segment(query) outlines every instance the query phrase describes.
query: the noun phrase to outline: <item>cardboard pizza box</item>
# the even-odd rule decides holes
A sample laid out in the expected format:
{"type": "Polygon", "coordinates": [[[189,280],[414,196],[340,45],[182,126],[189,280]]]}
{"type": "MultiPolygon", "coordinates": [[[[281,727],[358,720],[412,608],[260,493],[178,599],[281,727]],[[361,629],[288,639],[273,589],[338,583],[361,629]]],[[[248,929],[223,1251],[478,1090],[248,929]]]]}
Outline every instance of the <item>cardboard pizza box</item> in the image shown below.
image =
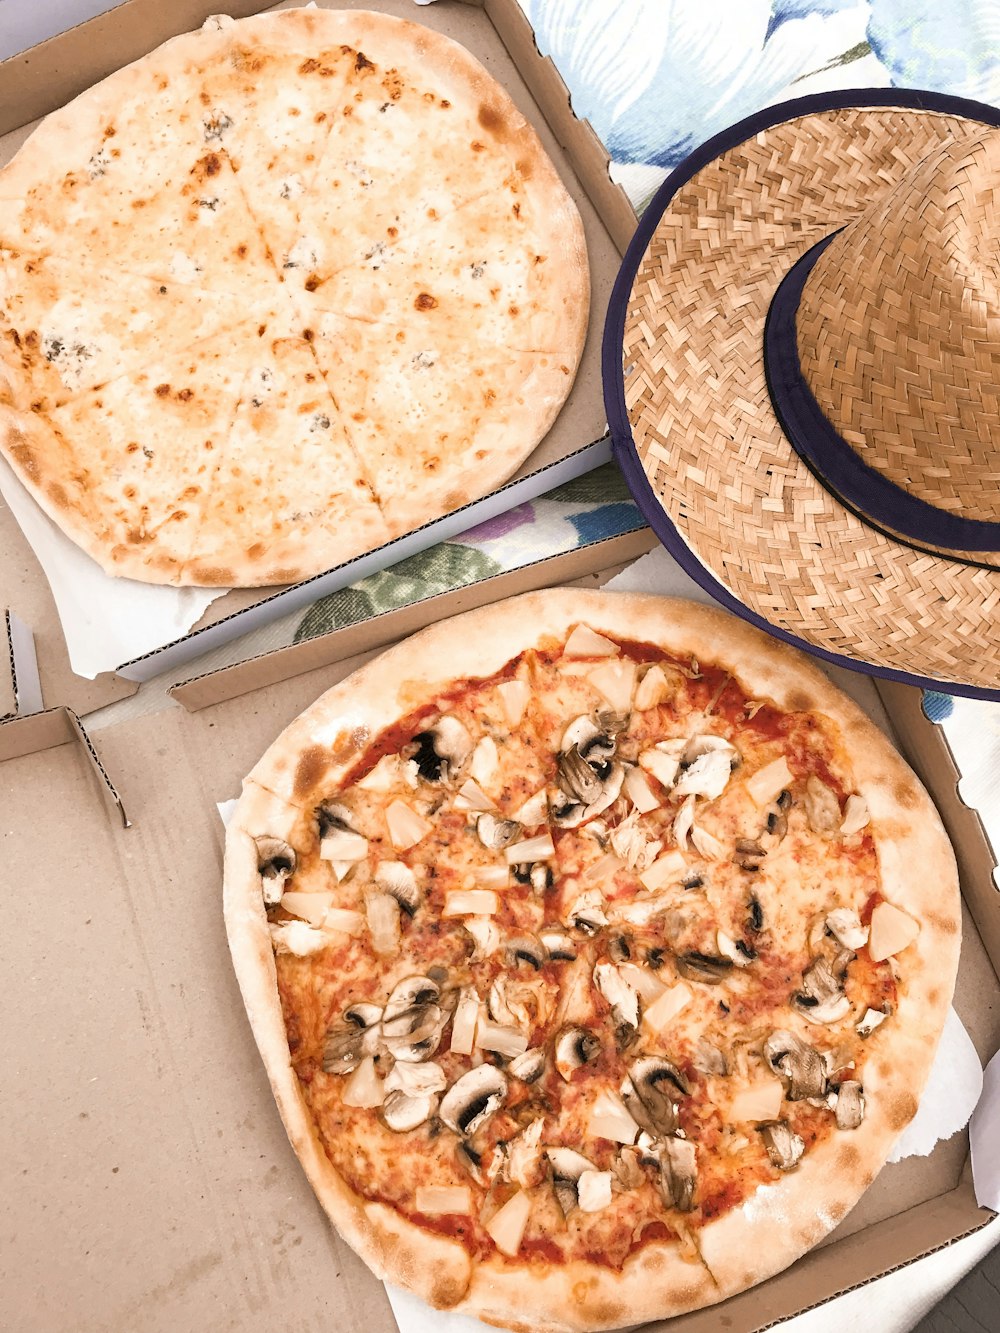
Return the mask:
{"type": "MultiPolygon", "coordinates": [[[[87,1328],[142,1328],[144,1333],[223,1327],[245,1333],[272,1327],[396,1333],[384,1289],[328,1226],[284,1134],[233,976],[221,913],[222,824],[215,804],[238,794],[240,779],[286,723],[369,656],[388,630],[405,631],[470,605],[465,589],[385,617],[380,628],[361,625],[192,680],[173,691],[180,706],[99,730],[96,734],[108,779],[113,779],[133,821],[129,829],[108,816],[100,777],[81,746],[67,744],[0,764],[4,823],[18,832],[5,856],[14,915],[0,980],[9,1001],[10,1068],[19,1072],[0,1206],[9,1242],[0,1252],[9,1323],[26,1333],[87,1328]],[[39,810],[58,814],[35,839],[39,810]]],[[[986,1225],[992,1215],[975,1204],[964,1131],[922,1157],[890,1165],[827,1241],[784,1273],[720,1306],[650,1327],[660,1333],[753,1333],[889,1272],[986,1225]]],[[[848,683],[870,713],[908,751],[936,796],[960,852],[967,908],[955,1005],[984,1063],[1000,1045],[1000,1010],[995,1001],[1000,954],[995,930],[976,930],[992,909],[994,859],[976,819],[960,803],[942,734],[920,712],[916,692],[900,686],[887,693],[860,675],[848,683]]],[[[479,590],[505,596],[548,582],[602,585],[621,567],[584,568],[560,557],[479,590]]]]}
{"type": "MultiPolygon", "coordinates": [[[[600,372],[600,344],[604,312],[621,256],[637,220],[625,193],[609,179],[607,153],[588,124],[574,117],[566,87],[551,61],[540,56],[531,29],[516,0],[449,0],[419,8],[410,0],[322,0],[326,7],[378,9],[445,33],[469,48],[501,83],[536,130],[581,213],[587,240],[591,275],[591,324],[575,385],[553,427],[510,481],[494,492],[342,566],[284,589],[236,589],[213,601],[193,628],[179,637],[165,630],[163,640],[143,655],[113,664],[115,672],[130,681],[144,681],[218,646],[543,493],[610,460],[600,372]]],[[[7,161],[28,135],[35,121],[110,73],[151,50],[172,36],[195,28],[214,12],[243,17],[271,8],[295,7],[301,0],[269,6],[259,0],[177,0],[166,6],[155,0],[126,0],[115,8],[0,63],[0,162],[7,161]]],[[[61,633],[53,605],[28,622],[42,639],[61,633]]],[[[0,561],[0,609],[11,604],[16,583],[0,561]]],[[[23,577],[29,585],[42,585],[34,600],[47,594],[45,576],[33,558],[23,577]]],[[[5,530],[0,526],[0,552],[8,550],[5,530]]],[[[70,693],[53,696],[55,702],[71,704],[70,693]]]]}

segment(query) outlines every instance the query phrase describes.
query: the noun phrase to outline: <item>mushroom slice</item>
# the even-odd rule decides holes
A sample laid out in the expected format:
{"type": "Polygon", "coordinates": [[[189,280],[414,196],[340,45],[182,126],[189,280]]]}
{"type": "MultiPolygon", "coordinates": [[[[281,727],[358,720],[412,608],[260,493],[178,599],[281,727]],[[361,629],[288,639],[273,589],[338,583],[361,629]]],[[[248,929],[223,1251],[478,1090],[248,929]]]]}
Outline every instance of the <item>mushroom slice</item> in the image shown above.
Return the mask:
{"type": "Polygon", "coordinates": [[[839,801],[832,789],[815,775],[810,775],[805,785],[804,802],[807,820],[812,831],[828,838],[833,836],[840,828],[842,818],[839,801]]]}
{"type": "Polygon", "coordinates": [[[633,1062],[621,1087],[622,1096],[630,1112],[640,1125],[653,1135],[670,1134],[677,1129],[677,1099],[690,1093],[690,1085],[684,1075],[668,1060],[659,1056],[644,1056],[633,1062]]]}
{"type": "Polygon", "coordinates": [[[869,1036],[888,1016],[884,1011],[868,1008],[856,1027],[857,1034],[864,1038],[869,1036]]]}
{"type": "Polygon", "coordinates": [[[376,866],[373,878],[378,889],[394,898],[402,911],[412,918],[420,902],[420,893],[413,870],[401,861],[382,861],[376,866]]]}
{"type": "Polygon", "coordinates": [[[440,997],[440,986],[431,978],[424,975],[411,975],[398,982],[389,995],[382,1017],[384,1022],[389,1022],[415,1006],[437,1002],[440,997]]]}
{"type": "Polygon", "coordinates": [[[804,972],[801,990],[792,999],[793,1006],[811,1022],[825,1024],[838,1022],[850,1012],[851,1005],[843,991],[843,982],[836,977],[826,957],[818,955],[804,972]]]}
{"type": "Polygon", "coordinates": [[[604,911],[604,897],[597,888],[584,893],[573,903],[569,913],[568,924],[588,936],[595,935],[607,922],[607,917],[604,911]]]}
{"type": "Polygon", "coordinates": [[[558,1034],[555,1041],[555,1064],[560,1075],[567,1082],[571,1080],[576,1070],[596,1058],[600,1050],[600,1041],[597,1036],[577,1027],[566,1027],[558,1034]]]}
{"type": "Polygon", "coordinates": [[[440,1116],[445,1125],[456,1133],[463,1136],[472,1134],[503,1105],[507,1098],[508,1086],[506,1075],[495,1066],[485,1063],[466,1072],[455,1082],[442,1099],[440,1107],[440,1116]]]}
{"type": "Polygon", "coordinates": [[[437,1104],[437,1096],[429,1094],[411,1095],[399,1089],[388,1092],[379,1114],[388,1128],[396,1132],[407,1132],[417,1128],[433,1114],[437,1104]]]}
{"type": "Polygon", "coordinates": [[[630,1146],[622,1146],[612,1164],[612,1170],[615,1182],[620,1189],[627,1190],[635,1189],[641,1186],[645,1178],[639,1162],[639,1154],[636,1149],[630,1146]]]}
{"type": "Polygon", "coordinates": [[[683,1212],[691,1211],[697,1178],[695,1146],[691,1141],[670,1136],[662,1142],[659,1154],[661,1193],[665,1202],[683,1212]]]}
{"type": "Polygon", "coordinates": [[[418,1063],[428,1058],[438,1047],[448,1017],[436,1003],[424,1003],[409,1008],[388,1019],[383,1016],[382,1029],[382,1039],[396,1060],[411,1063],[418,1063]]]}
{"type": "Polygon", "coordinates": [[[828,914],[825,921],[826,929],[847,949],[856,951],[861,948],[868,942],[869,928],[863,925],[856,911],[846,908],[837,908],[828,914]]]}
{"type": "Polygon", "coordinates": [[[788,1100],[793,1101],[823,1096],[826,1091],[826,1073],[823,1059],[815,1049],[787,1030],[780,1029],[772,1032],[763,1045],[763,1053],[768,1066],[786,1082],[788,1100]]]}
{"type": "Polygon", "coordinates": [[[558,772],[562,790],[584,804],[590,804],[598,800],[603,790],[602,776],[581,754],[578,748],[574,746],[562,754],[559,759],[558,772]]]}
{"type": "Polygon", "coordinates": [[[405,1092],[412,1097],[440,1092],[446,1087],[447,1081],[442,1067],[433,1061],[419,1064],[396,1062],[384,1081],[384,1086],[387,1092],[398,1090],[405,1092]]]}
{"type": "Polygon", "coordinates": [[[539,1048],[532,1048],[513,1058],[508,1066],[510,1074],[522,1082],[529,1084],[535,1082],[544,1072],[546,1060],[544,1051],[539,1048]]]}
{"type": "Polygon", "coordinates": [[[760,865],[767,853],[760,843],[752,839],[741,838],[736,841],[733,862],[742,869],[749,872],[755,872],[760,869],[760,865]]]}
{"type": "Polygon", "coordinates": [[[329,1074],[342,1075],[352,1072],[361,1062],[364,1057],[364,1032],[356,1026],[351,1025],[335,1026],[327,1032],[324,1042],[322,1062],[323,1071],[329,1074]]]}
{"type": "Polygon", "coordinates": [[[793,1132],[786,1121],[773,1121],[758,1126],[770,1161],[777,1169],[785,1171],[793,1169],[803,1155],[805,1146],[803,1140],[793,1132]]]}
{"type": "Polygon", "coordinates": [[[281,839],[269,836],[254,839],[257,852],[258,872],[260,877],[264,903],[266,907],[277,906],[282,896],[286,880],[295,872],[297,861],[296,853],[292,847],[281,839]]]}
{"type": "Polygon", "coordinates": [[[742,968],[748,967],[758,956],[757,952],[741,939],[735,940],[723,931],[718,929],[716,941],[720,956],[732,962],[734,966],[742,968]]]}
{"type": "Polygon", "coordinates": [[[857,1128],[863,1120],[865,1107],[862,1086],[858,1081],[848,1080],[841,1083],[838,1088],[835,1111],[837,1127],[842,1130],[849,1130],[857,1128]]]}
{"type": "Polygon", "coordinates": [[[468,730],[460,720],[452,715],[445,714],[430,728],[413,737],[417,747],[413,756],[421,777],[428,782],[448,782],[457,774],[473,749],[473,740],[468,730]]]}
{"type": "Polygon", "coordinates": [[[314,810],[320,838],[319,857],[327,861],[354,863],[365,859],[368,853],[368,840],[357,831],[351,822],[351,811],[345,806],[332,802],[323,802],[314,810]]]}
{"type": "Polygon", "coordinates": [[[559,928],[546,927],[539,932],[539,940],[546,950],[551,961],[572,961],[576,959],[577,953],[576,947],[571,937],[559,928]]]}
{"type": "Polygon", "coordinates": [[[734,964],[730,959],[708,955],[695,951],[690,951],[676,957],[677,973],[686,979],[711,985],[719,984],[732,970],[734,964]]]}
{"type": "Polygon", "coordinates": [[[545,1148],[545,1156],[550,1166],[556,1198],[565,1217],[578,1205],[578,1189],[580,1177],[586,1172],[596,1171],[594,1164],[581,1154],[572,1149],[561,1147],[545,1148]]]}
{"type": "Polygon", "coordinates": [[[517,821],[500,819],[491,813],[485,813],[480,815],[476,823],[477,836],[484,847],[490,850],[499,851],[514,843],[522,833],[522,826],[517,821]]]}
{"type": "Polygon", "coordinates": [[[624,978],[616,965],[612,963],[598,963],[594,969],[594,981],[597,988],[610,1005],[612,1014],[616,1024],[636,1028],[639,1021],[639,1005],[638,994],[632,985],[624,978]]]}
{"type": "Polygon", "coordinates": [[[560,753],[563,754],[575,748],[581,756],[590,763],[598,763],[608,760],[614,755],[617,743],[617,731],[613,730],[614,722],[614,715],[608,714],[603,715],[603,719],[612,723],[612,728],[608,729],[602,724],[602,720],[594,715],[586,714],[578,717],[568,724],[560,744],[560,753]]]}
{"type": "Polygon", "coordinates": [[[361,1031],[366,1031],[375,1027],[381,1020],[383,1012],[381,1007],[372,1003],[360,1002],[349,1007],[344,1013],[343,1017],[345,1022],[361,1031]]]}
{"type": "Polygon", "coordinates": [[[528,935],[520,935],[508,939],[504,947],[504,961],[508,967],[516,968],[519,963],[525,963],[536,971],[540,969],[546,960],[548,955],[544,945],[539,938],[528,935]]]}
{"type": "Polygon", "coordinates": [[[705,1037],[701,1036],[698,1040],[692,1062],[695,1068],[700,1072],[710,1076],[727,1076],[729,1071],[725,1056],[721,1050],[708,1041],[705,1037]]]}

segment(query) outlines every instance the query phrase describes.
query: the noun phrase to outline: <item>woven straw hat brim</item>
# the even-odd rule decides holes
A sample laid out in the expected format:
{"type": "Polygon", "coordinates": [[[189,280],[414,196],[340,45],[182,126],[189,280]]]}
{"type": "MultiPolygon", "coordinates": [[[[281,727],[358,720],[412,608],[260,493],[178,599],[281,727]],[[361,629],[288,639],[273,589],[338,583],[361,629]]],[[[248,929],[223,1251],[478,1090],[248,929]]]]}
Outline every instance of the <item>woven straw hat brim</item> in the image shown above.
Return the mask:
{"type": "Polygon", "coordinates": [[[1000,573],[915,549],[868,525],[832,496],[796,453],[781,430],[769,397],[763,355],[763,332],[773,292],[794,263],[825,236],[846,224],[940,143],[1000,125],[1000,111],[962,99],[900,90],[853,90],[787,102],[741,123],[703,146],[668,178],[646,211],[625,258],[611,299],[604,341],[605,397],[616,457],[649,524],[688,573],[725,606],[780,637],[839,664],[893,679],[1000,700],[1000,573]]]}

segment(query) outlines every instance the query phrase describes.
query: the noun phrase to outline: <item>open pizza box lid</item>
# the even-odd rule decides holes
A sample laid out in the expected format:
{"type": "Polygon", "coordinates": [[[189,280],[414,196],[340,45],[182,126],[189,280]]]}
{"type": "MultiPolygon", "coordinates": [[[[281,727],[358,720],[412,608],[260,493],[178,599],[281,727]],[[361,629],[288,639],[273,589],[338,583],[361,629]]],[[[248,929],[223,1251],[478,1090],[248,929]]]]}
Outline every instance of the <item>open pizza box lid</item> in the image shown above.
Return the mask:
{"type": "MultiPolygon", "coordinates": [[[[56,621],[29,621],[39,640],[66,634],[78,670],[90,675],[98,667],[137,682],[149,679],[459,533],[589,471],[610,459],[600,374],[601,323],[623,251],[636,222],[625,193],[609,179],[607,153],[587,123],[574,117],[566,88],[551,61],[539,56],[530,26],[515,0],[452,0],[418,9],[411,0],[386,0],[378,4],[361,2],[327,7],[376,8],[454,36],[486,65],[535,127],[583,217],[591,272],[591,325],[573,389],[553,427],[510,481],[495,491],[357,559],[288,588],[236,589],[210,601],[214,591],[150,589],[153,598],[136,599],[142,585],[130,584],[128,609],[121,615],[124,580],[108,579],[42,516],[43,534],[34,540],[59,591],[57,612],[39,562],[29,554],[21,578],[44,587],[33,596],[56,621]],[[106,608],[105,627],[130,626],[127,633],[112,641],[91,610],[81,616],[81,603],[93,599],[106,608]]],[[[252,0],[182,0],[165,7],[152,0],[127,0],[113,9],[0,64],[0,161],[6,161],[27,137],[33,121],[173,35],[198,27],[209,15],[222,11],[241,18],[270,7],[252,0]]],[[[14,585],[11,570],[0,568],[0,610],[12,601],[14,585]]],[[[7,526],[15,526],[7,505],[1,505],[0,550],[8,551],[7,526]]],[[[102,702],[110,702],[119,686],[109,681],[102,702]]],[[[54,702],[69,703],[70,693],[50,696],[54,702]]]]}
{"type": "MultiPolygon", "coordinates": [[[[130,812],[132,828],[107,817],[101,780],[80,746],[67,745],[0,765],[10,827],[35,828],[39,810],[59,812],[43,839],[18,837],[7,862],[17,893],[12,928],[21,945],[4,962],[16,1067],[32,1071],[17,1104],[5,1204],[12,1241],[5,1254],[16,1324],[32,1333],[55,1326],[68,1307],[77,1325],[171,1330],[220,1323],[249,1332],[265,1323],[394,1332],[384,1289],[328,1227],[283,1132],[233,977],[220,909],[223,826],[215,805],[238,794],[240,779],[288,721],[371,654],[343,655],[349,640],[342,631],[191,682],[175,692],[187,705],[100,729],[102,758],[130,812]],[[65,885],[57,911],[51,910],[53,889],[65,885]]],[[[725,1303],[654,1327],[686,1333],[753,1333],[979,1229],[992,1215],[975,1204],[964,1131],[923,1156],[889,1166],[830,1240],[780,1276],[725,1303]]],[[[989,926],[994,858],[977,819],[957,798],[956,774],[938,730],[925,719],[913,690],[902,702],[881,696],[867,677],[844,682],[881,725],[898,736],[933,789],[961,853],[965,903],[989,926]]],[[[993,1002],[1000,951],[996,925],[980,934],[968,911],[955,1005],[984,1063],[1000,1044],[1000,1013],[993,1002]]],[[[459,609],[456,593],[391,616],[399,633],[459,609]]],[[[617,564],[577,579],[588,587],[604,583],[622,568],[617,564]]],[[[504,583],[503,596],[538,585],[537,573],[504,583]]],[[[549,583],[566,583],[575,571],[553,559],[549,583]]]]}

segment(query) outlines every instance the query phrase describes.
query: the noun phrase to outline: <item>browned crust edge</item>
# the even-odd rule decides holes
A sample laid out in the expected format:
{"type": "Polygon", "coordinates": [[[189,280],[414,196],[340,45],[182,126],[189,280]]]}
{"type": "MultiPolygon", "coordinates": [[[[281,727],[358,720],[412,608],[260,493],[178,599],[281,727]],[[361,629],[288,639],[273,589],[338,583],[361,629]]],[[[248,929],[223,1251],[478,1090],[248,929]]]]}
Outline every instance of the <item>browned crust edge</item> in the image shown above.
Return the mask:
{"type": "Polygon", "coordinates": [[[961,917],[957,870],[947,835],[924,788],[875,725],[805,657],[723,612],[686,601],[630,594],[557,589],[524,595],[435,625],[376,658],[323,695],[279,736],[250,774],[227,836],[224,907],[233,958],[251,1023],[290,1138],[321,1201],[339,1231],[380,1276],[407,1286],[430,1303],[518,1329],[579,1333],[679,1314],[721,1300],[783,1269],[820,1240],[857,1203],[916,1109],[951,1000],[960,946],[961,917]],[[249,831],[288,832],[318,784],[336,782],[380,728],[455,677],[489,675],[526,647],[561,638],[579,621],[611,635],[648,641],[680,655],[737,664],[734,674],[751,694],[787,708],[819,710],[840,727],[854,766],[856,786],[869,802],[886,897],[920,919],[922,930],[906,959],[907,984],[889,1034],[880,1029],[871,1038],[865,1130],[821,1144],[792,1175],[755,1192],[753,1209],[739,1209],[698,1232],[705,1267],[684,1261],[672,1243],[648,1245],[617,1274],[579,1264],[535,1274],[496,1259],[474,1267],[459,1244],[431,1236],[384,1209],[367,1205],[347,1188],[322,1151],[290,1063],[249,831]],[[321,749],[339,756],[323,768],[300,759],[321,749]]]}

